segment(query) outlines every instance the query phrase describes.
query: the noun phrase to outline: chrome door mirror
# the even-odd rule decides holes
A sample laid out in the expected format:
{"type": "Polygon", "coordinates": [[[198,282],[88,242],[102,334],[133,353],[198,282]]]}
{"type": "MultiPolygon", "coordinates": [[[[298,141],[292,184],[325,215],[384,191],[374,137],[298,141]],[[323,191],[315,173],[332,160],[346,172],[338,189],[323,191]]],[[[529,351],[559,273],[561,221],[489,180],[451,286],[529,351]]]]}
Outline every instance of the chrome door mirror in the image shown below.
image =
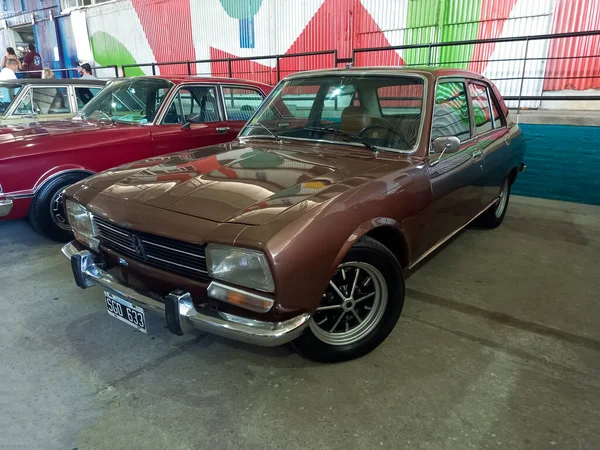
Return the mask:
{"type": "Polygon", "coordinates": [[[439,155],[437,159],[430,164],[434,165],[437,164],[441,159],[444,154],[450,154],[458,152],[460,149],[460,140],[455,136],[442,136],[434,139],[431,146],[432,153],[439,155]]]}

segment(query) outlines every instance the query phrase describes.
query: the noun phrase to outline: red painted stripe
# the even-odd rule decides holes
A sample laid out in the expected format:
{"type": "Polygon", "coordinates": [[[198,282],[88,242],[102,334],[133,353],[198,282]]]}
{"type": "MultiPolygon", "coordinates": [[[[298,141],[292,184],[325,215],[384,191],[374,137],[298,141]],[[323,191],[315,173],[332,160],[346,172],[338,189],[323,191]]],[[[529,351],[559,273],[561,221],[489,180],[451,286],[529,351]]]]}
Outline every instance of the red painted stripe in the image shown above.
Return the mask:
{"type": "MultiPolygon", "coordinates": [[[[300,34],[285,53],[290,54],[337,49],[339,58],[350,58],[352,53],[352,48],[390,46],[390,43],[371,15],[362,5],[359,0],[325,0],[300,34]]],[[[281,77],[300,71],[333,67],[334,59],[332,54],[291,58],[281,58],[280,64],[281,77]]],[[[251,61],[232,61],[232,76],[273,84],[277,82],[276,69],[251,61]]],[[[357,54],[356,66],[375,65],[404,65],[403,59],[394,51],[376,53],[372,52],[357,54]]],[[[229,76],[228,62],[211,63],[212,75],[229,76]]],[[[210,47],[211,59],[224,58],[235,58],[236,56],[216,48],[210,47]]]]}
{"type": "MultiPolygon", "coordinates": [[[[477,39],[488,39],[497,38],[501,36],[506,21],[510,16],[510,12],[518,0],[482,0],[480,19],[481,23],[479,25],[477,39]]],[[[469,66],[469,70],[474,71],[479,73],[483,73],[495,48],[496,43],[491,43],[487,44],[479,44],[475,45],[469,66]]]]}
{"type": "MultiPolygon", "coordinates": [[[[600,57],[564,59],[547,60],[545,77],[554,77],[558,79],[545,79],[543,90],[560,90],[569,89],[582,90],[594,88],[600,88],[600,57]],[[594,78],[582,79],[568,78],[576,76],[594,76],[594,78]]],[[[557,33],[596,30],[600,29],[600,2],[596,0],[558,0],[555,10],[552,28],[552,34],[557,33]]],[[[600,36],[585,36],[581,37],[557,39],[550,41],[548,53],[548,57],[556,58],[578,56],[588,56],[600,54],[600,36]]]]}
{"type": "MultiPolygon", "coordinates": [[[[179,61],[196,59],[192,33],[192,25],[190,9],[190,0],[175,0],[167,2],[158,0],[132,0],[133,5],[140,20],[149,43],[157,62],[179,61]]],[[[165,66],[160,67],[160,73],[164,75],[187,74],[187,65],[165,66]]],[[[196,73],[195,65],[192,65],[192,74],[196,73]]]]}

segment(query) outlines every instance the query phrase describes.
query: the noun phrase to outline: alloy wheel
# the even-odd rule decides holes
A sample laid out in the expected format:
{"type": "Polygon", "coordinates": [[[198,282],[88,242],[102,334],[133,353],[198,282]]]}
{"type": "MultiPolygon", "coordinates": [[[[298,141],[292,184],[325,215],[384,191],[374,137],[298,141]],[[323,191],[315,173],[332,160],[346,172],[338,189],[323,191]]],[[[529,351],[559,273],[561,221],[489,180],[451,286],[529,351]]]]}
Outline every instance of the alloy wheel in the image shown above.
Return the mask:
{"type": "Polygon", "coordinates": [[[367,263],[355,261],[341,264],[337,269],[329,283],[320,303],[312,317],[309,325],[312,332],[318,339],[327,344],[334,345],[348,345],[359,341],[368,335],[379,323],[386,309],[388,294],[386,281],[382,273],[373,266],[367,263]]]}
{"type": "Polygon", "coordinates": [[[54,223],[62,229],[66,230],[70,230],[70,227],[68,223],[63,199],[64,189],[59,189],[52,197],[50,203],[50,214],[54,223]]]}

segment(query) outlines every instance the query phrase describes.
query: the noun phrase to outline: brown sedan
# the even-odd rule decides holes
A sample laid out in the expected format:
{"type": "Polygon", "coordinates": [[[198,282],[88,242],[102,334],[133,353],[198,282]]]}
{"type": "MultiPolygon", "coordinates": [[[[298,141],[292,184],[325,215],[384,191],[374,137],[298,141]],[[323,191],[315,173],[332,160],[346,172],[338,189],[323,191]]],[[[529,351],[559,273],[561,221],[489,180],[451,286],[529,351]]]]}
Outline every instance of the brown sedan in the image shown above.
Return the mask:
{"type": "Polygon", "coordinates": [[[70,259],[77,285],[84,288],[97,284],[104,289],[108,314],[146,333],[146,312],[163,315],[169,329],[178,336],[193,328],[268,347],[291,342],[300,353],[318,361],[341,361],[361,356],[377,347],[395,327],[403,307],[405,277],[434,250],[473,220],[490,229],[499,225],[505,216],[512,183],[523,166],[524,144],[522,135],[493,84],[478,74],[459,70],[367,68],[296,73],[281,82],[258,110],[235,141],[134,163],[98,174],[66,190],[68,215],[77,239],[62,249],[70,259]]]}

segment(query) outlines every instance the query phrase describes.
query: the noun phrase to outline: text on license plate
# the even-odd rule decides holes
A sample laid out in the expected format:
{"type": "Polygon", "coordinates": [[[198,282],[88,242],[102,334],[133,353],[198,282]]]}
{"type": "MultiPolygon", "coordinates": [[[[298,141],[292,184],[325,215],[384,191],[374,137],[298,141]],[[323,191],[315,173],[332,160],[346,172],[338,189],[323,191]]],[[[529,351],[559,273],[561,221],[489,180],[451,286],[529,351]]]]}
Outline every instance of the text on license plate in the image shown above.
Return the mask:
{"type": "Polygon", "coordinates": [[[124,322],[145,333],[146,333],[146,324],[144,310],[123,299],[122,299],[111,293],[105,291],[105,301],[108,314],[124,322]]]}

